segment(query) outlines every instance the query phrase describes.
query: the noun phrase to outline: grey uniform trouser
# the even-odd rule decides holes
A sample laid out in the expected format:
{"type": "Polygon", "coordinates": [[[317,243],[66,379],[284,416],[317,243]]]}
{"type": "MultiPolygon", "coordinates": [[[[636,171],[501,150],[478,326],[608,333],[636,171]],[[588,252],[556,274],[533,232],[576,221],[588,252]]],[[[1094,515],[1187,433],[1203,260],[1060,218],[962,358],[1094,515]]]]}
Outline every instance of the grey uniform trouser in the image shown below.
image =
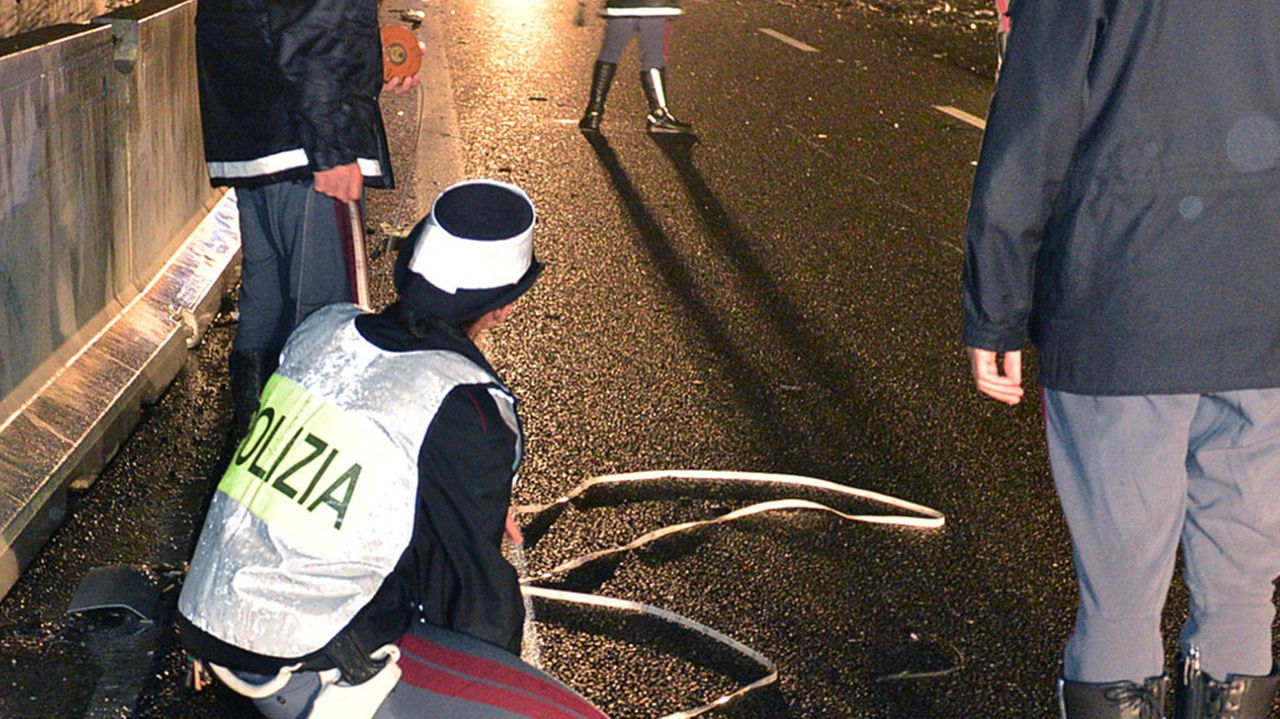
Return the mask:
{"type": "Polygon", "coordinates": [[[242,248],[242,278],[239,299],[240,319],[233,344],[236,351],[264,350],[278,353],[294,328],[310,313],[328,304],[353,301],[343,244],[350,241],[350,231],[344,224],[349,222],[344,205],[313,190],[312,182],[277,182],[253,189],[236,189],[242,248]]]}
{"type": "Polygon", "coordinates": [[[1267,675],[1272,669],[1273,582],[1280,573],[1280,388],[1200,394],[1111,397],[1077,395],[1045,390],[1048,445],[1055,483],[1070,530],[1080,593],[1075,629],[1065,649],[1064,677],[1083,682],[1137,681],[1165,673],[1161,617],[1180,545],[1184,554],[1184,579],[1191,597],[1190,616],[1180,635],[1181,648],[1200,647],[1204,671],[1221,680],[1228,674],[1267,675]]]}
{"type": "Polygon", "coordinates": [[[612,17],[607,20],[605,35],[597,61],[616,64],[633,36],[639,35],[640,45],[641,70],[646,71],[653,68],[664,68],[666,64],[666,57],[673,20],[665,17],[612,17]]]}

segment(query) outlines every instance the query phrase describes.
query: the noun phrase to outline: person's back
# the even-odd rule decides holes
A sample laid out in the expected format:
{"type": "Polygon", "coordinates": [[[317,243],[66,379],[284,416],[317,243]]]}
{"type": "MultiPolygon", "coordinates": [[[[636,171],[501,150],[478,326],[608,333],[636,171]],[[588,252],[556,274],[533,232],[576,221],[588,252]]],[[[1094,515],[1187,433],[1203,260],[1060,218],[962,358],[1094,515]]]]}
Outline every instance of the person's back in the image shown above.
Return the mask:
{"type": "MultiPolygon", "coordinates": [[[[993,100],[971,208],[971,227],[1024,239],[1021,252],[1038,254],[1038,275],[1055,279],[1035,286],[1030,331],[1041,357],[1041,381],[1051,388],[1087,393],[1195,391],[1280,384],[1280,300],[1272,290],[1280,268],[1280,167],[1280,47],[1273,41],[1280,29],[1280,4],[1258,0],[1208,7],[1191,0],[1050,3],[1025,1],[1014,4],[1009,55],[993,100]]],[[[1021,301],[971,308],[989,322],[971,327],[975,340],[1022,341],[1008,335],[1030,309],[1021,301]]],[[[1004,276],[972,252],[970,282],[1009,287],[1023,299],[1028,278],[1004,276]]],[[[1012,293],[983,291],[983,298],[1012,293]]]]}
{"type": "MultiPolygon", "coordinates": [[[[196,14],[196,48],[205,161],[212,185],[235,187],[243,252],[238,323],[229,362],[233,404],[233,441],[242,437],[289,332],[310,313],[328,304],[358,300],[364,276],[350,268],[360,267],[363,187],[393,187],[394,181],[378,98],[384,82],[377,4],[366,0],[201,0],[196,14]]],[[[396,93],[417,85],[415,78],[387,84],[396,93]]]]}
{"type": "Polygon", "coordinates": [[[383,76],[376,7],[356,2],[282,2],[278,0],[204,0],[197,10],[197,46],[205,153],[212,184],[219,186],[254,187],[280,180],[310,180],[314,172],[360,160],[371,187],[391,185],[378,101],[383,76]]]}
{"type": "Polygon", "coordinates": [[[978,391],[1011,405],[1022,401],[1022,347],[1029,338],[1038,351],[1040,397],[1053,480],[1070,533],[1080,595],[1074,628],[1065,645],[1057,698],[1064,719],[1127,719],[1162,716],[1171,683],[1178,719],[1266,719],[1280,678],[1273,655],[1274,583],[1280,575],[1280,285],[1280,63],[1280,4],[1263,0],[1214,5],[1182,0],[1015,0],[1007,53],[991,108],[968,217],[964,274],[964,341],[978,391]],[[1162,614],[1180,552],[1191,609],[1178,637],[1176,671],[1167,671],[1162,614]]]}
{"type": "Polygon", "coordinates": [[[375,315],[351,304],[334,304],[313,312],[290,336],[254,416],[213,498],[178,601],[178,632],[188,652],[271,719],[311,716],[511,716],[510,705],[536,705],[539,717],[602,717],[598,710],[550,677],[520,661],[524,608],[518,575],[502,553],[502,536],[522,541],[508,509],[524,445],[515,398],[474,342],[481,332],[501,325],[544,268],[533,254],[534,207],[517,185],[474,179],[447,188],[401,246],[393,275],[399,300],[375,315]]]}

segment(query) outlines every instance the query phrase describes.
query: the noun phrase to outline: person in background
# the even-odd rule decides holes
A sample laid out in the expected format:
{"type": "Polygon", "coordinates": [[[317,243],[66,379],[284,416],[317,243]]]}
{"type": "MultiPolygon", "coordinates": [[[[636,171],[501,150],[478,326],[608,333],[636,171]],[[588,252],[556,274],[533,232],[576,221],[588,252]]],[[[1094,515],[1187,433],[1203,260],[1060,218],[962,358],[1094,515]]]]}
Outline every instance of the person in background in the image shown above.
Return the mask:
{"type": "Polygon", "coordinates": [[[682,13],[678,0],[607,0],[602,14],[606,19],[606,28],[602,47],[594,65],[589,102],[578,127],[584,132],[599,132],[607,96],[613,81],[619,59],[633,37],[639,36],[641,59],[641,83],[648,101],[649,111],[646,119],[648,132],[658,134],[693,134],[691,125],[677,120],[668,109],[665,71],[667,54],[675,18],[682,13]]]}
{"type": "MultiPolygon", "coordinates": [[[[353,233],[363,222],[360,211],[363,186],[390,188],[394,183],[378,99],[383,83],[383,59],[376,3],[368,0],[200,0],[196,17],[197,60],[205,158],[212,185],[236,188],[242,248],[242,277],[239,295],[239,321],[229,361],[234,411],[233,439],[242,437],[257,407],[258,394],[277,363],[281,347],[298,322],[325,304],[352,301],[353,233]]],[[[393,92],[405,92],[418,84],[417,76],[388,83],[393,92]]]]}
{"type": "Polygon", "coordinates": [[[511,699],[501,685],[524,693],[537,686],[542,717],[603,717],[575,694],[519,661],[524,611],[517,573],[500,552],[503,533],[521,542],[508,508],[524,444],[513,395],[474,343],[479,334],[503,323],[544,269],[533,254],[534,207],[521,188],[497,181],[473,180],[445,189],[399,251],[394,275],[399,301],[373,315],[352,304],[332,304],[313,313],[294,331],[262,396],[260,408],[212,501],[179,598],[178,632],[189,652],[234,690],[252,698],[264,716],[283,719],[307,716],[480,717],[511,699]],[[471,672],[479,672],[467,691],[457,693],[471,672]],[[577,712],[556,713],[547,703],[577,712]]]}
{"type": "Polygon", "coordinates": [[[964,341],[978,390],[1012,406],[1023,399],[1023,344],[1034,344],[1053,477],[1071,536],[1080,596],[1074,630],[1066,643],[1058,693],[1062,715],[1070,719],[1164,717],[1169,677],[1160,621],[1180,548],[1191,609],[1178,637],[1173,702],[1177,719],[1263,719],[1269,715],[1280,674],[1273,659],[1274,582],[1280,573],[1280,283],[1280,56],[1273,39],[1280,31],[1280,4],[1261,0],[1211,6],[1189,0],[1016,0],[1004,65],[990,109],[968,211],[963,282],[964,341]]]}

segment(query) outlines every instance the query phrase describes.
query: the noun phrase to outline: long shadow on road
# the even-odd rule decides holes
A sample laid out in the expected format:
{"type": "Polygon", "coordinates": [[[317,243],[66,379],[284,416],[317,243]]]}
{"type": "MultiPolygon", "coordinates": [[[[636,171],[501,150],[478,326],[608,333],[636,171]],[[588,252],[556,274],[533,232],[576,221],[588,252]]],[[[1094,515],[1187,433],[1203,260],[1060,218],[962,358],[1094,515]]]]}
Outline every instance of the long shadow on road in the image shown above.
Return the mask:
{"type": "MultiPolygon", "coordinates": [[[[665,282],[668,290],[682,303],[687,314],[708,344],[716,353],[728,375],[734,378],[732,389],[736,401],[765,430],[756,436],[770,439],[768,451],[776,455],[786,455],[804,439],[792,427],[778,421],[785,414],[767,388],[767,378],[734,342],[721,318],[700,293],[697,279],[680,257],[671,241],[654,215],[642,200],[641,194],[622,165],[618,156],[604,136],[598,133],[584,134],[609,178],[615,192],[623,204],[637,232],[637,243],[645,251],[665,282]]],[[[685,140],[691,144],[692,137],[685,140]]]]}
{"type": "Polygon", "coordinates": [[[681,257],[606,138],[599,134],[584,134],[636,230],[636,240],[697,329],[733,381],[731,390],[734,400],[761,430],[754,435],[769,445],[759,449],[802,472],[814,464],[806,448],[816,446],[844,448],[852,437],[859,437],[858,466],[898,466],[882,438],[885,426],[872,420],[880,413],[865,404],[869,394],[853,361],[836,367],[821,360],[840,354],[819,336],[805,316],[789,299],[752,248],[744,232],[709,185],[694,160],[695,136],[650,136],[672,164],[707,236],[722,256],[728,258],[747,293],[759,327],[784,344],[791,356],[799,359],[806,387],[820,388],[822,406],[838,413],[838,421],[823,422],[811,428],[814,435],[789,419],[785,399],[766,369],[754,363],[700,289],[700,281],[681,257]]]}

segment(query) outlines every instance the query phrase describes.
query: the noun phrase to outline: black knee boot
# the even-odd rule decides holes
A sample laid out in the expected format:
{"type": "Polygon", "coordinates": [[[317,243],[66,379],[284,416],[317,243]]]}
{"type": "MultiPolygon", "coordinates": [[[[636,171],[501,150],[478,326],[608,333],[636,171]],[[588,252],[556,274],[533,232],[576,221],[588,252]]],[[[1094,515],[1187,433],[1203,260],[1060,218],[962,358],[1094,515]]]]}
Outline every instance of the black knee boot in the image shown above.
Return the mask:
{"type": "Polygon", "coordinates": [[[1062,719],[1165,719],[1164,706],[1169,684],[1168,677],[1149,677],[1141,685],[1128,681],[1101,684],[1076,682],[1060,679],[1058,687],[1058,698],[1062,719]]]}
{"type": "Polygon", "coordinates": [[[276,368],[278,361],[277,353],[264,350],[250,350],[246,351],[233,351],[229,358],[229,370],[233,407],[232,443],[238,443],[248,431],[252,420],[258,409],[260,395],[267,381],[276,368]]]}
{"type": "Polygon", "coordinates": [[[1199,652],[1194,647],[1187,656],[1179,655],[1177,680],[1174,703],[1174,719],[1265,719],[1269,717],[1280,674],[1280,668],[1274,665],[1270,674],[1265,676],[1228,675],[1225,681],[1214,680],[1200,669],[1199,652]]]}
{"type": "Polygon", "coordinates": [[[649,133],[664,134],[693,134],[692,126],[682,122],[673,117],[667,107],[667,101],[665,89],[665,77],[664,68],[651,68],[641,73],[641,79],[649,106],[650,111],[647,117],[648,129],[649,133]]]}
{"type": "Polygon", "coordinates": [[[594,66],[589,101],[583,116],[577,125],[583,132],[598,132],[605,107],[605,102],[617,67],[616,63],[597,61],[594,66]]]}

